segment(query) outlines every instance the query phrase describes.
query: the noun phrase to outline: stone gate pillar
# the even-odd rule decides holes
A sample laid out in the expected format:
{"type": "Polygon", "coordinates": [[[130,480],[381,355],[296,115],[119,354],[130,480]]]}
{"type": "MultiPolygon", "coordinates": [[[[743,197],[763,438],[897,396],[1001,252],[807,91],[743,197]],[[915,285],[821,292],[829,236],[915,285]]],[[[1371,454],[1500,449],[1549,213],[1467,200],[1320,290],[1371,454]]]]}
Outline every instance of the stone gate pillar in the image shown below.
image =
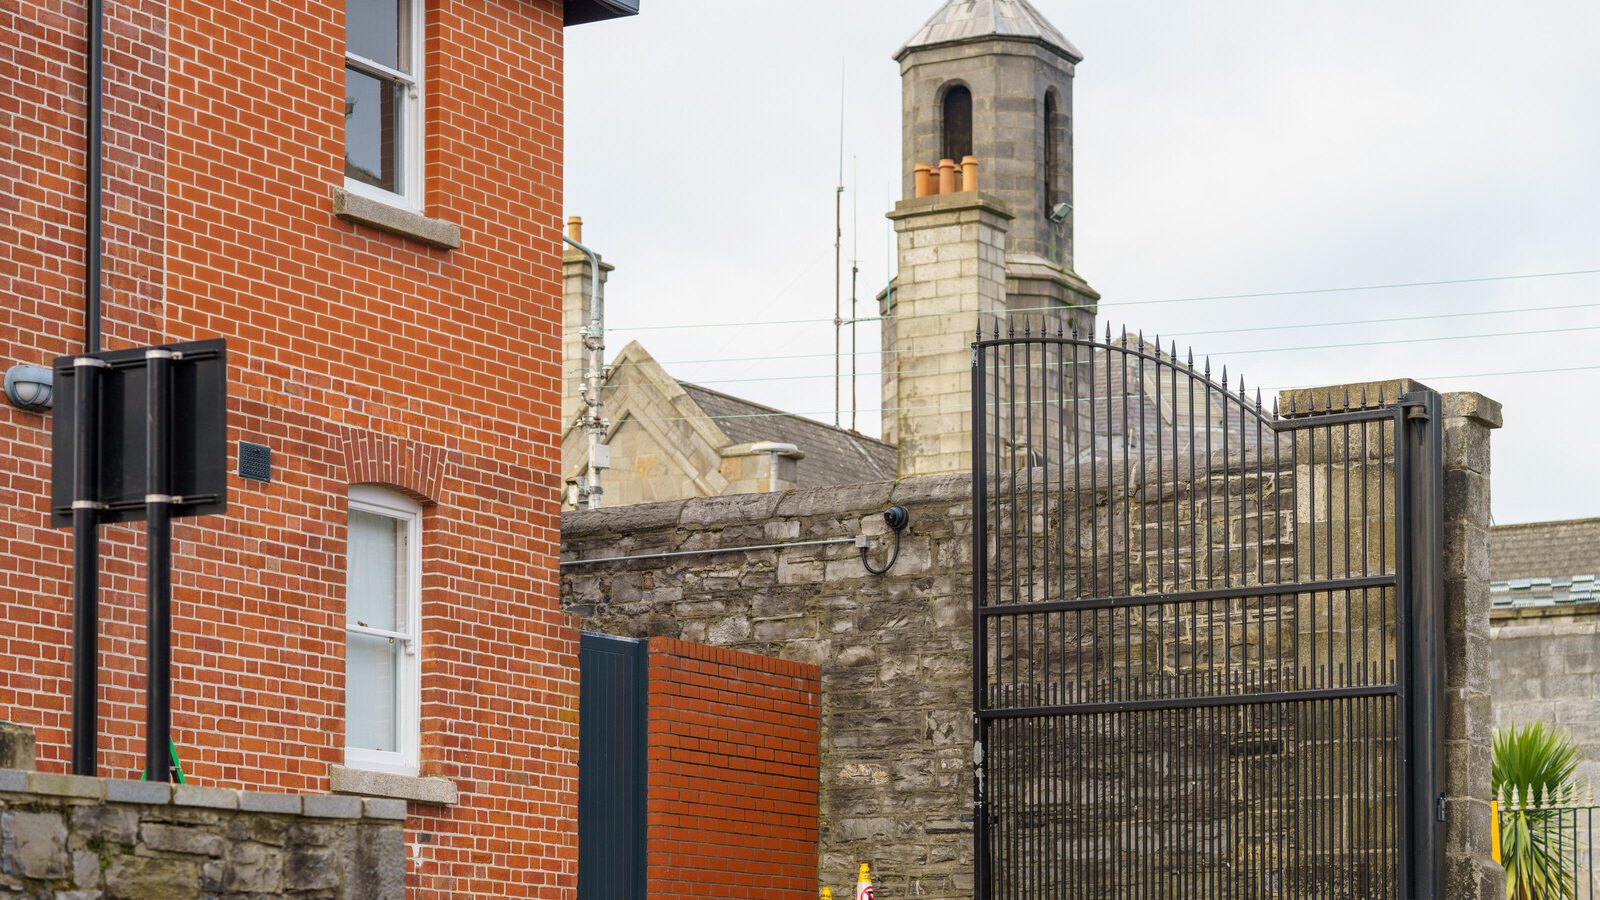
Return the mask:
{"type": "Polygon", "coordinates": [[[1490,432],[1502,426],[1501,404],[1476,393],[1452,393],[1443,395],[1444,504],[1445,700],[1444,713],[1446,818],[1444,896],[1450,900],[1497,900],[1504,897],[1504,870],[1490,858],[1490,785],[1493,719],[1490,696],[1490,432]]]}

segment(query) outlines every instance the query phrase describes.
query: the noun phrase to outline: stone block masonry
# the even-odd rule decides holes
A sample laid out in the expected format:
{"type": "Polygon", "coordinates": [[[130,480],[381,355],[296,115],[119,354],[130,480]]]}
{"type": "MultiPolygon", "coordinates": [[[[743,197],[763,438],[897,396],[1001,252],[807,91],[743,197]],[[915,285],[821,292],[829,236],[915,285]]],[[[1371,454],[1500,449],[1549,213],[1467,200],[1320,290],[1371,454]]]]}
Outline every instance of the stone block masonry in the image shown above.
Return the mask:
{"type": "Polygon", "coordinates": [[[818,666],[657,637],[649,643],[647,882],[651,900],[695,900],[710,896],[763,898],[767,900],[811,900],[816,894],[817,801],[820,674],[818,666]]]}
{"type": "MultiPolygon", "coordinates": [[[[883,895],[964,900],[973,893],[971,669],[972,496],[969,476],[945,475],[828,489],[704,499],[563,514],[563,604],[592,631],[697,641],[819,666],[821,690],[818,876],[823,884],[846,885],[860,862],[871,863],[883,895]],[[899,560],[886,578],[865,573],[849,538],[866,533],[878,560],[888,551],[882,511],[895,503],[912,512],[899,560]],[[716,548],[838,539],[846,542],[721,554],[716,548]],[[683,551],[701,553],[590,564],[582,559],[683,551]]],[[[1486,861],[1487,747],[1487,577],[1475,536],[1487,517],[1487,441],[1497,417],[1491,403],[1475,395],[1449,395],[1445,407],[1446,751],[1448,897],[1489,898],[1499,873],[1486,861]]],[[[1176,556],[1164,564],[1171,573],[1210,567],[1216,555],[1202,544],[1199,557],[1176,556]]],[[[1338,496],[1308,468],[1294,475],[1299,495],[1338,496]]],[[[1316,514],[1273,502],[1265,511],[1286,521],[1316,514]]],[[[1280,490],[1224,478],[1235,489],[1270,499],[1280,490]]],[[[1089,638],[1110,653],[1131,652],[1110,638],[1089,638]]],[[[1236,532],[1241,521],[1218,521],[1217,534],[1236,532]]],[[[1209,651],[1191,642],[1184,652],[1209,651]]]]}
{"type": "Polygon", "coordinates": [[[0,896],[110,900],[244,900],[268,896],[328,900],[401,900],[405,895],[404,804],[386,800],[253,793],[125,781],[113,781],[0,769],[0,896]]]}

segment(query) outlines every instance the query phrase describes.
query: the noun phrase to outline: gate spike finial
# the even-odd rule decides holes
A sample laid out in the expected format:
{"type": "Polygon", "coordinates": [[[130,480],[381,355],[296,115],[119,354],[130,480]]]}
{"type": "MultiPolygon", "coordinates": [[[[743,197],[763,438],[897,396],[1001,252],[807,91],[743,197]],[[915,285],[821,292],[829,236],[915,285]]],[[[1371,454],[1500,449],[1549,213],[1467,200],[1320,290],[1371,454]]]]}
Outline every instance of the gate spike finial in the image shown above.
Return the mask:
{"type": "Polygon", "coordinates": [[[1367,387],[1364,383],[1361,388],[1360,400],[1362,409],[1367,409],[1369,405],[1368,400],[1368,391],[1367,387]]]}
{"type": "Polygon", "coordinates": [[[1262,392],[1259,384],[1255,393],[1255,405],[1258,413],[1263,411],[1262,392]]]}
{"type": "Polygon", "coordinates": [[[1247,394],[1245,380],[1244,376],[1241,373],[1240,378],[1239,394],[1242,404],[1247,398],[1247,394]]]}
{"type": "Polygon", "coordinates": [[[1105,341],[1108,346],[1111,344],[1112,337],[1111,326],[1108,320],[1106,324],[1106,336],[1105,341]]]}
{"type": "Polygon", "coordinates": [[[1211,371],[1211,362],[1208,354],[1204,361],[1204,373],[1207,378],[1209,378],[1211,371]]]}
{"type": "Polygon", "coordinates": [[[1007,318],[1007,331],[1008,337],[1015,337],[1015,320],[1009,316],[1007,318]]]}
{"type": "Polygon", "coordinates": [[[1031,337],[1031,317],[1025,316],[1023,317],[1024,333],[1024,337],[1031,337]]]}
{"type": "Polygon", "coordinates": [[[1297,407],[1297,396],[1295,393],[1291,392],[1289,396],[1289,413],[1291,417],[1295,416],[1298,412],[1297,407]]]}
{"type": "Polygon", "coordinates": [[[1350,411],[1350,394],[1349,387],[1347,384],[1343,390],[1343,411],[1350,411]]]}
{"type": "Polygon", "coordinates": [[[1279,402],[1277,397],[1275,397],[1272,409],[1272,415],[1274,419],[1278,418],[1279,414],[1279,410],[1278,405],[1279,402]]]}

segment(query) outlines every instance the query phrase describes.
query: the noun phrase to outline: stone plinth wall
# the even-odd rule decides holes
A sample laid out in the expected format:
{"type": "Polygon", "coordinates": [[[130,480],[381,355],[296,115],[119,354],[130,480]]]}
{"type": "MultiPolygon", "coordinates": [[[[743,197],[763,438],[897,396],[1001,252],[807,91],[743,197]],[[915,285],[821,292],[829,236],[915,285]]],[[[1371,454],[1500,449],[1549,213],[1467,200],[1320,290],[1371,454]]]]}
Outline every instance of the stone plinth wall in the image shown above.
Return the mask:
{"type": "Polygon", "coordinates": [[[404,801],[321,795],[309,796],[252,793],[204,787],[107,780],[0,769],[0,892],[5,896],[69,898],[73,900],[186,900],[276,897],[365,900],[397,900],[405,896],[404,801]]]}
{"type": "Polygon", "coordinates": [[[813,539],[845,539],[844,544],[565,567],[561,584],[569,608],[588,630],[620,635],[673,637],[821,666],[820,877],[837,891],[853,883],[858,863],[870,861],[882,895],[939,898],[971,897],[970,562],[970,486],[964,477],[937,477],[848,487],[662,503],[564,514],[564,557],[605,556],[813,539]],[[913,524],[894,570],[881,580],[865,573],[848,538],[864,529],[874,534],[875,560],[883,561],[882,510],[892,501],[910,506],[913,524]]]}
{"type": "Polygon", "coordinates": [[[1580,778],[1586,781],[1600,780],[1600,603],[1580,606],[1499,610],[1492,612],[1493,639],[1490,646],[1490,670],[1494,686],[1493,699],[1494,725],[1500,729],[1538,721],[1555,726],[1570,735],[1580,746],[1580,778]]]}
{"type": "MultiPolygon", "coordinates": [[[[567,513],[563,518],[563,602],[587,629],[629,636],[668,636],[821,666],[820,878],[825,886],[847,885],[859,862],[870,862],[883,894],[949,900],[972,897],[972,499],[970,478],[961,475],[567,513]],[[912,513],[898,561],[885,578],[866,573],[851,538],[868,535],[873,561],[882,564],[891,542],[880,514],[893,503],[912,513]],[[780,542],[802,544],[778,549],[713,551],[780,542]],[[646,558],[593,563],[579,561],[620,555],[646,558]]],[[[1270,465],[1258,455],[1224,456],[1213,477],[1190,484],[1188,468],[1146,481],[1118,476],[1090,494],[1025,490],[1006,506],[1003,533],[1028,542],[997,553],[1040,576],[996,587],[991,600],[1158,593],[1224,583],[1265,584],[1391,571],[1396,533],[1379,511],[1393,509],[1392,440],[1376,428],[1369,437],[1318,434],[1318,445],[1274,447],[1270,465]],[[1074,585],[1042,573],[1048,533],[1061,541],[1064,520],[1074,585]],[[1109,547],[1116,561],[1087,593],[1076,581],[1103,565],[1109,547]],[[1158,518],[1176,500],[1184,516],[1158,518]]],[[[1155,619],[1156,629],[1134,612],[1039,621],[1039,633],[1072,635],[1055,643],[1007,642],[990,649],[996,684],[1019,672],[1117,672],[1094,690],[1121,698],[1190,675],[1239,691],[1272,689],[1326,686],[1372,660],[1373,679],[1393,654],[1394,600],[1383,591],[1277,595],[1262,595],[1185,610],[1184,621],[1155,619]]],[[[1112,763],[1048,776],[1064,784],[1101,781],[1135,820],[1142,802],[1191,801],[1189,821],[1203,826],[1167,842],[1180,848],[1174,872],[1247,864],[1270,869],[1315,826],[1352,835],[1371,785],[1349,773],[1325,780],[1344,793],[1284,801],[1272,775],[1322,758],[1348,769],[1332,742],[1369,748],[1363,764],[1374,767],[1394,753],[1365,731],[1296,718],[1286,715],[1191,723],[1182,736],[1187,752],[1189,774],[1140,788],[1112,763]],[[1237,846],[1216,837],[1260,810],[1194,787],[1231,779],[1253,785],[1277,823],[1237,846]]],[[[1449,877],[1462,897],[1492,893],[1495,874],[1487,859],[1487,603],[1487,437],[1499,414],[1475,394],[1446,399],[1444,583],[1448,630],[1445,654],[1449,877]]],[[[1015,821],[1035,830],[1063,809],[1018,806],[1015,821]]],[[[1112,722],[1095,733],[1129,747],[1134,725],[1112,722]]],[[[1127,871],[1154,872],[1130,842],[1127,871]]],[[[1104,848],[1078,840],[1067,853],[1096,858],[1104,848]]],[[[1084,689],[1077,678],[1057,676],[1056,692],[1084,689]]],[[[1383,849],[1368,829],[1360,846],[1383,849]]]]}

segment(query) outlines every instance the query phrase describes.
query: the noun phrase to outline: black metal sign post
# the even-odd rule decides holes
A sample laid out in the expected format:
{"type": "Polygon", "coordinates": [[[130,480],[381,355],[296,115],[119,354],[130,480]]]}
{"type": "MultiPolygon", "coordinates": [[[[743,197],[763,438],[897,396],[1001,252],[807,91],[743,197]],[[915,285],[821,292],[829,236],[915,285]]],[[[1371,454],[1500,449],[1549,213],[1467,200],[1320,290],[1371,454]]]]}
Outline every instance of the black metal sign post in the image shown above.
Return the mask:
{"type": "Polygon", "coordinates": [[[73,530],[73,664],[71,761],[73,774],[92,776],[97,775],[96,732],[98,686],[98,621],[99,503],[96,499],[98,434],[98,398],[99,376],[106,363],[92,355],[73,359],[76,382],[73,393],[76,429],[72,439],[78,448],[72,478],[71,522],[73,530]]]}
{"type": "Polygon", "coordinates": [[[147,523],[147,698],[146,771],[149,781],[170,782],[170,619],[171,509],[172,501],[169,470],[171,417],[169,380],[174,351],[164,349],[146,350],[147,425],[146,438],[147,493],[145,500],[147,523]]]}
{"type": "Polygon", "coordinates": [[[146,776],[153,781],[171,781],[171,518],[223,512],[226,507],[226,349],[221,339],[193,343],[65,357],[55,362],[55,376],[64,393],[70,380],[75,403],[59,408],[54,426],[52,523],[74,528],[73,773],[96,773],[98,636],[98,524],[147,521],[147,691],[146,776]]]}

